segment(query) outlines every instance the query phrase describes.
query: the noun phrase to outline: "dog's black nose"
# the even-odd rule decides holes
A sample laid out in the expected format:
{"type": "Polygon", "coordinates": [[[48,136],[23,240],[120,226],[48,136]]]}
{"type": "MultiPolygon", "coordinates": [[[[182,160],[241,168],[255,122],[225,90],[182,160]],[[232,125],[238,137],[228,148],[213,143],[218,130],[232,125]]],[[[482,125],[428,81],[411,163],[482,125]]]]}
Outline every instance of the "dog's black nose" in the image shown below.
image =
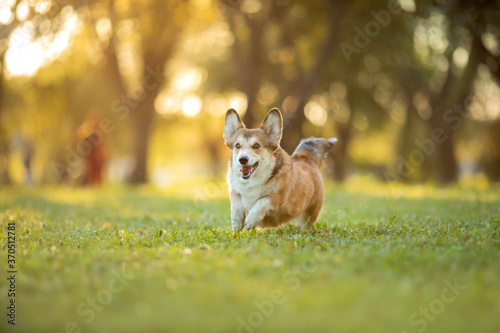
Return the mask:
{"type": "Polygon", "coordinates": [[[241,165],[246,165],[248,163],[249,159],[248,157],[244,156],[243,156],[239,158],[239,161],[241,165]]]}

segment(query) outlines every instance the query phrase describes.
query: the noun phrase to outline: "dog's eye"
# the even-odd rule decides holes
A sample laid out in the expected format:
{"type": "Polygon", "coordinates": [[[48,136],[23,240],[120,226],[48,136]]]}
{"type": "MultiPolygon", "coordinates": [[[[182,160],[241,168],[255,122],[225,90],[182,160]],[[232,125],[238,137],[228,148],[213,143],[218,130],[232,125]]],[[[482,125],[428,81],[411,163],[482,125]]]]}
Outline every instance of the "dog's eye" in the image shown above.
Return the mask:
{"type": "Polygon", "coordinates": [[[260,148],[260,144],[256,143],[253,145],[253,149],[259,149],[260,148]]]}
{"type": "Polygon", "coordinates": [[[242,146],[238,143],[236,143],[235,147],[236,149],[240,149],[241,147],[242,146]]]}

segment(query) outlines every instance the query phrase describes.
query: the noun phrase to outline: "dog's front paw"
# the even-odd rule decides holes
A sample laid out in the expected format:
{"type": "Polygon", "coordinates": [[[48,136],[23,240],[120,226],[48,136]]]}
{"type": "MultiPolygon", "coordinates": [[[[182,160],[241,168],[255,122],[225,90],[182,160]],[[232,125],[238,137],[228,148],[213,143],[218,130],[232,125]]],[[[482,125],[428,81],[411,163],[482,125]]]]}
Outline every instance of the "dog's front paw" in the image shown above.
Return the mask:
{"type": "Polygon", "coordinates": [[[257,225],[253,224],[247,224],[244,229],[246,230],[244,231],[249,231],[255,228],[256,228],[257,225]]]}
{"type": "Polygon", "coordinates": [[[243,229],[244,225],[242,224],[233,224],[233,232],[239,232],[243,229]]]}

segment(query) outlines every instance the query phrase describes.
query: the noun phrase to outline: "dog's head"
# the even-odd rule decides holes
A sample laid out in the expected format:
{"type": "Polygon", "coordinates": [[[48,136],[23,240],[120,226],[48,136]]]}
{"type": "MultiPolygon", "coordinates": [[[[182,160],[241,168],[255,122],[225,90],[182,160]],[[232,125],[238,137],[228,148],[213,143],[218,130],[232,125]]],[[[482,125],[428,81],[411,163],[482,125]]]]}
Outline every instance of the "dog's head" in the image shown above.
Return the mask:
{"type": "Polygon", "coordinates": [[[248,129],[245,127],[236,111],[232,109],[228,110],[225,117],[225,123],[223,136],[226,144],[233,152],[232,156],[232,160],[233,165],[238,167],[241,174],[241,179],[250,179],[258,168],[259,164],[268,163],[272,157],[272,152],[279,147],[283,129],[283,119],[281,113],[277,108],[273,108],[266,116],[259,128],[255,129],[248,129]]]}

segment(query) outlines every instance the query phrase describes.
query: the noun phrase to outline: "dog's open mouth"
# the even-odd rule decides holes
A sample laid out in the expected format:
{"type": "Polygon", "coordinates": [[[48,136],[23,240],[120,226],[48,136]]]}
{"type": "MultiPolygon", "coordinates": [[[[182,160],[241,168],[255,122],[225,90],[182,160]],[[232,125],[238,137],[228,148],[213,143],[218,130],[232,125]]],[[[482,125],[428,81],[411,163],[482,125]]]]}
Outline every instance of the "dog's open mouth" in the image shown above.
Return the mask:
{"type": "Polygon", "coordinates": [[[251,166],[244,166],[239,170],[242,174],[242,178],[245,179],[249,179],[258,166],[258,162],[251,166]]]}

